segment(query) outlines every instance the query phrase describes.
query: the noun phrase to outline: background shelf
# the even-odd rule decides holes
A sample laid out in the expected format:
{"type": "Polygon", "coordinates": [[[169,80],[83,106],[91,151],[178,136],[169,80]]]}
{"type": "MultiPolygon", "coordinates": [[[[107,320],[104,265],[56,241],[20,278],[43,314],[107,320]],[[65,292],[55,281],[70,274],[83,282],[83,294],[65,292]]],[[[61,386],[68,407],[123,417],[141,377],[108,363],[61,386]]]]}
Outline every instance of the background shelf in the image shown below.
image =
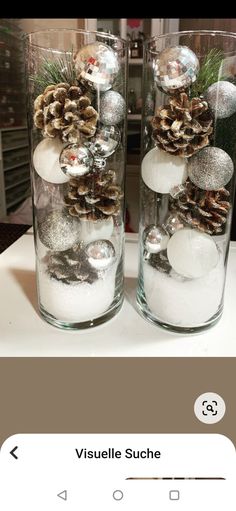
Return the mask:
{"type": "Polygon", "coordinates": [[[143,58],[129,58],[129,65],[142,65],[143,63],[143,58]]]}
{"type": "Polygon", "coordinates": [[[0,218],[4,219],[9,212],[9,210],[15,206],[18,206],[26,197],[30,196],[30,179],[29,154],[27,140],[27,128],[5,128],[0,130],[0,218]],[[19,143],[23,141],[25,143],[19,143]]]}

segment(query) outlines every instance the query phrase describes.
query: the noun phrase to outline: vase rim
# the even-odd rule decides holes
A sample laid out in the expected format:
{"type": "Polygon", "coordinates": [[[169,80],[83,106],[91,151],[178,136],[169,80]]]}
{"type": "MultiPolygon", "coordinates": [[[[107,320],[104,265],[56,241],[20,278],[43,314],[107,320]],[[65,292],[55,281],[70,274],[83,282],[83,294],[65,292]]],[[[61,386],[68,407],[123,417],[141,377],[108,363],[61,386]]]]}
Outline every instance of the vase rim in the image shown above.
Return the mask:
{"type": "Polygon", "coordinates": [[[146,46],[151,42],[157,40],[183,35],[207,35],[227,37],[231,37],[235,39],[236,39],[236,33],[234,32],[218,30],[204,30],[198,29],[200,30],[189,30],[170,32],[164,34],[151,36],[144,41],[144,45],[146,45],[146,46]]]}
{"type": "Polygon", "coordinates": [[[23,40],[28,41],[28,43],[32,46],[34,46],[40,48],[44,48],[44,46],[37,44],[34,43],[30,41],[31,37],[36,36],[36,37],[40,35],[41,34],[46,34],[59,33],[57,32],[63,33],[61,32],[68,33],[75,33],[89,35],[97,35],[109,40],[114,41],[120,41],[126,48],[128,45],[128,41],[118,36],[104,32],[93,30],[80,29],[72,28],[54,28],[50,29],[43,29],[27,33],[23,35],[23,40]]]}

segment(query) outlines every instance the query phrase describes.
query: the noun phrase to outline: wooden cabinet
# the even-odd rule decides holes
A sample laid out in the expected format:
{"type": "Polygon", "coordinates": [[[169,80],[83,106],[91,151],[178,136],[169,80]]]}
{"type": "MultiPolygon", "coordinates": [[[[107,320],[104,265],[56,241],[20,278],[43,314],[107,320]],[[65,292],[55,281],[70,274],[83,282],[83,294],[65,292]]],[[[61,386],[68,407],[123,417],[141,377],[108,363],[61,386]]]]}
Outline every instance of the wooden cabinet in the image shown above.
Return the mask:
{"type": "Polygon", "coordinates": [[[24,56],[22,38],[22,33],[17,20],[9,19],[0,19],[0,218],[3,219],[24,200],[26,196],[30,195],[30,178],[29,161],[28,140],[26,124],[26,109],[24,67],[24,56]]]}

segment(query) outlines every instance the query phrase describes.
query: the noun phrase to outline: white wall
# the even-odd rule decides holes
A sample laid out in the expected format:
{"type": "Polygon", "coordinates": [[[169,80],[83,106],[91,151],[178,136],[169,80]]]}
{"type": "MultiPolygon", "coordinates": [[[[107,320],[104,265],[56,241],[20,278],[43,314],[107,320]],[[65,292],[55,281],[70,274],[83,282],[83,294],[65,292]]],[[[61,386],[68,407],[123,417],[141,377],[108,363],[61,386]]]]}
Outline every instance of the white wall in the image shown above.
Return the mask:
{"type": "Polygon", "coordinates": [[[77,19],[73,18],[63,19],[34,19],[31,18],[27,19],[21,19],[19,23],[23,31],[27,33],[32,32],[39,30],[52,28],[53,29],[62,28],[75,29],[80,28],[84,28],[84,19],[77,19]]]}

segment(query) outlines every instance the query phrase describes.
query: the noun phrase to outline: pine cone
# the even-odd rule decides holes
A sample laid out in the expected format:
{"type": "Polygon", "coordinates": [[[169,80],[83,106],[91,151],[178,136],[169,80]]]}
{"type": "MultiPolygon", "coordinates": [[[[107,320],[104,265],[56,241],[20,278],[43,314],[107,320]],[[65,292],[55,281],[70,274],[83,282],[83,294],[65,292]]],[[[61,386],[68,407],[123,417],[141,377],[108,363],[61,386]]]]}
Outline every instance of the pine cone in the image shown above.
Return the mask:
{"type": "Polygon", "coordinates": [[[168,259],[167,252],[168,251],[164,250],[156,254],[150,254],[148,258],[146,259],[151,266],[160,272],[169,274],[171,270],[171,266],[168,259]]]}
{"type": "Polygon", "coordinates": [[[49,256],[48,263],[48,268],[47,270],[50,276],[66,284],[76,284],[79,282],[86,282],[92,284],[98,277],[96,270],[94,270],[88,262],[84,252],[79,245],[75,245],[74,247],[70,249],[63,252],[54,253],[49,256]]]}
{"type": "Polygon", "coordinates": [[[98,113],[91,105],[91,101],[88,96],[84,96],[80,87],[70,85],[66,83],[60,83],[56,85],[49,85],[42,94],[37,97],[34,103],[34,120],[35,126],[42,130],[43,137],[55,137],[59,136],[63,142],[77,143],[80,138],[81,133],[87,137],[91,137],[95,134],[98,117],[98,113]]]}
{"type": "Polygon", "coordinates": [[[213,120],[207,102],[199,98],[189,99],[186,93],[183,93],[170,99],[169,104],[159,107],[155,116],[151,122],[153,129],[153,138],[160,148],[177,156],[186,157],[190,157],[196,152],[209,144],[209,137],[213,131],[213,120]]]}
{"type": "Polygon", "coordinates": [[[118,214],[120,209],[120,200],[123,195],[120,186],[115,184],[115,174],[112,170],[103,172],[98,170],[91,175],[83,176],[79,178],[72,178],[69,182],[69,190],[64,199],[66,205],[69,209],[69,213],[73,216],[81,216],[90,220],[95,220],[105,218],[118,214]]]}
{"type": "Polygon", "coordinates": [[[185,189],[177,199],[172,199],[170,206],[171,210],[177,211],[179,218],[185,223],[203,232],[211,235],[213,234],[222,233],[224,225],[226,222],[228,213],[230,208],[230,204],[228,200],[230,194],[224,187],[216,191],[206,191],[201,189],[196,186],[189,180],[185,183],[185,189]]]}

